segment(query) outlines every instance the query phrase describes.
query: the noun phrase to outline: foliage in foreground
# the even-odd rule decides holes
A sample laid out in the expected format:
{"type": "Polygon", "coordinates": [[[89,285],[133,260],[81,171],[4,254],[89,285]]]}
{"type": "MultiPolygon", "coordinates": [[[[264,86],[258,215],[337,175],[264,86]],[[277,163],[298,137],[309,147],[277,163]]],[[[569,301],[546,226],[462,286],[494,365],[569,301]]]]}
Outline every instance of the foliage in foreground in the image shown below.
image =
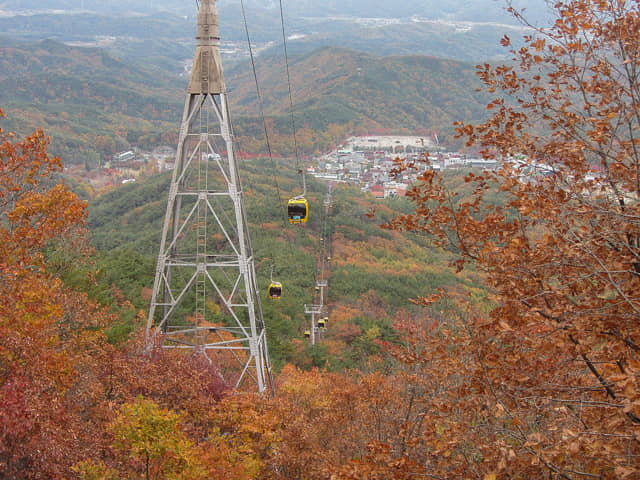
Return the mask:
{"type": "Polygon", "coordinates": [[[521,155],[527,160],[508,162],[501,171],[467,178],[476,191],[472,198],[459,201],[434,172],[428,172],[411,195],[417,206],[416,213],[399,218],[391,224],[396,228],[430,232],[441,246],[459,251],[458,268],[471,264],[485,271],[500,304],[485,321],[477,321],[477,355],[484,392],[497,404],[494,414],[505,422],[495,433],[495,445],[501,451],[499,472],[513,476],[525,470],[524,462],[562,478],[638,478],[640,461],[639,319],[640,263],[639,130],[640,2],[578,0],[557,5],[558,18],[553,28],[528,37],[528,48],[515,51],[512,66],[480,66],[478,72],[490,91],[504,94],[488,105],[495,115],[481,126],[459,125],[459,133],[471,145],[480,144],[486,157],[521,155]],[[487,202],[487,194],[496,183],[508,195],[505,207],[487,202]]]}
{"type": "MultiPolygon", "coordinates": [[[[61,169],[60,159],[46,155],[48,139],[40,130],[22,140],[16,140],[13,135],[0,130],[0,470],[3,478],[73,478],[72,466],[84,459],[108,457],[106,427],[113,417],[119,405],[140,395],[171,408],[181,405],[185,412],[204,411],[218,399],[226,387],[208,366],[183,358],[160,357],[154,360],[142,357],[135,339],[117,350],[105,341],[104,328],[114,321],[113,317],[82,294],[70,291],[57,276],[67,270],[66,264],[81,261],[87,254],[84,224],[86,205],[64,185],[51,182],[51,175],[61,169]]],[[[199,417],[198,426],[207,421],[199,417]]]]}

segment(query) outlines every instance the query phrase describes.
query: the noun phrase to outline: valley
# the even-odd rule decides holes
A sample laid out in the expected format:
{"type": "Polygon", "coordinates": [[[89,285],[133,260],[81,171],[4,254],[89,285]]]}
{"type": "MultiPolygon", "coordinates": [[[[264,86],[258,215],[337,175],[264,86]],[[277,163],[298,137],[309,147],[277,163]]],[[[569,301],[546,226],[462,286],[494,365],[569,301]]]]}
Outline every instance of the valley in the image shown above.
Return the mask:
{"type": "MultiPolygon", "coordinates": [[[[332,369],[359,367],[378,351],[375,340],[392,338],[393,310],[422,295],[437,282],[445,281],[461,292],[476,288],[477,278],[460,283],[445,270],[442,257],[424,262],[426,268],[412,267],[412,288],[401,292],[407,252],[420,250],[422,240],[384,232],[365,215],[378,210],[378,223],[410,207],[398,192],[407,192],[417,174],[396,183],[391,174],[398,145],[383,146],[385,135],[412,135],[422,139],[422,147],[402,150],[417,155],[429,149],[456,151],[452,125],[456,119],[482,119],[487,98],[477,92],[479,86],[472,64],[427,56],[380,56],[342,48],[297,49],[296,43],[310,41],[309,35],[292,32],[290,66],[297,144],[310,180],[311,220],[306,230],[283,230],[280,192],[294,191],[292,165],[293,152],[282,57],[277,51],[256,49],[256,73],[265,96],[257,98],[248,60],[232,62],[225,68],[238,151],[248,178],[247,198],[260,276],[264,283],[264,263],[274,261],[288,288],[279,313],[266,301],[265,310],[273,329],[269,334],[276,367],[291,363],[305,367],[331,365],[332,369]],[[300,340],[304,317],[301,306],[313,298],[314,251],[320,248],[318,218],[327,180],[336,182],[333,208],[326,235],[336,253],[332,266],[331,328],[327,331],[326,342],[312,351],[300,340]],[[366,244],[381,244],[375,255],[361,262],[355,252],[366,244]],[[369,159],[357,144],[356,137],[379,143],[369,159]],[[280,243],[289,246],[291,260],[277,260],[280,243]],[[353,307],[370,312],[359,320],[352,318],[353,307]],[[264,127],[260,115],[260,101],[265,112],[264,127]],[[352,147],[339,146],[351,136],[352,147]],[[394,256],[393,266],[383,267],[394,256]],[[265,157],[267,146],[273,155],[265,157]]],[[[130,30],[133,21],[142,32],[159,18],[133,15],[101,23],[104,34],[93,47],[81,46],[92,38],[84,33],[90,14],[56,15],[52,24],[50,15],[34,12],[5,19],[12,28],[26,28],[41,35],[62,27],[56,40],[1,40],[0,100],[7,116],[0,121],[4,128],[24,132],[41,124],[52,137],[51,152],[60,156],[65,166],[64,175],[78,193],[90,201],[89,227],[102,275],[94,274],[100,288],[86,292],[118,311],[121,318],[107,333],[117,343],[141,326],[118,302],[119,292],[127,292],[128,301],[142,309],[148,301],[148,293],[166,186],[178,133],[180,104],[191,61],[183,61],[180,72],[158,57],[128,58],[118,31],[130,30]],[[120,265],[134,261],[141,266],[124,272],[120,265]],[[45,78],[46,86],[37,97],[32,94],[45,78]],[[96,295],[110,284],[113,293],[96,295]]],[[[430,23],[417,19],[325,18],[336,27],[376,29],[430,23]]],[[[240,52],[233,42],[222,43],[222,53],[240,52]]],[[[173,31],[180,27],[166,13],[161,20],[173,31]]],[[[180,40],[174,47],[192,49],[192,40],[180,40]]],[[[470,31],[457,23],[450,26],[462,33],[470,31]]],[[[406,316],[421,315],[418,310],[409,307],[406,316]]],[[[318,24],[318,16],[303,21],[318,24]]]]}

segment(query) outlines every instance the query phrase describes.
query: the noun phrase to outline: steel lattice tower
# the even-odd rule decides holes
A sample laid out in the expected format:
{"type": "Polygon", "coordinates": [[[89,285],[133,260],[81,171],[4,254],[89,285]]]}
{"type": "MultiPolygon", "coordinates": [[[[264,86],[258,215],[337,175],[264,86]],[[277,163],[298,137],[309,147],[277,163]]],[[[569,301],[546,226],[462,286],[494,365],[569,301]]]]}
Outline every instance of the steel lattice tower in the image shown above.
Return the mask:
{"type": "Polygon", "coordinates": [[[249,377],[255,381],[260,392],[273,385],[261,307],[241,185],[234,154],[233,135],[218,43],[218,15],[214,0],[202,0],[198,14],[197,48],[187,93],[164,223],[147,326],[147,344],[150,348],[159,342],[165,348],[191,349],[204,355],[217,366],[226,381],[238,387],[249,377]]]}

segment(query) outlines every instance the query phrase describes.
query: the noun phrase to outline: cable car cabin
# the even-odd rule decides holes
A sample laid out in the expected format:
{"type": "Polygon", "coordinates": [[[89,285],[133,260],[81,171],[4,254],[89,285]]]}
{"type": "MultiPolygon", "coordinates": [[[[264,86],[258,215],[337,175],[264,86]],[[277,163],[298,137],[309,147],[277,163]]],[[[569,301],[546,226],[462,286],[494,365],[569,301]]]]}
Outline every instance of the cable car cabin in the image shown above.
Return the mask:
{"type": "Polygon", "coordinates": [[[304,332],[304,336],[305,338],[309,338],[311,335],[311,334],[310,330],[305,330],[304,332]]]}
{"type": "Polygon", "coordinates": [[[324,319],[320,319],[319,321],[318,319],[318,328],[321,329],[325,329],[325,321],[324,319]]]}
{"type": "Polygon", "coordinates": [[[288,209],[287,207],[289,222],[293,224],[302,223],[306,223],[308,219],[308,214],[309,208],[307,200],[304,198],[293,198],[288,201],[288,209]]]}
{"type": "Polygon", "coordinates": [[[269,286],[268,291],[268,295],[270,299],[280,299],[282,295],[282,284],[279,282],[274,282],[272,281],[269,286]]]}

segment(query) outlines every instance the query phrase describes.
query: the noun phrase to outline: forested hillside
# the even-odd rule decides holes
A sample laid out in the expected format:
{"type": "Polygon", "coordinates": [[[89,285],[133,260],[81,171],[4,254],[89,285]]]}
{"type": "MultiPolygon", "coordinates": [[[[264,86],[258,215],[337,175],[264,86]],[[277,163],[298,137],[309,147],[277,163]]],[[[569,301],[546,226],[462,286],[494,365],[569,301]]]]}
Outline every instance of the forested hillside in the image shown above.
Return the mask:
{"type": "MultiPolygon", "coordinates": [[[[292,94],[295,101],[296,122],[301,128],[300,138],[304,149],[308,151],[315,146],[307,142],[315,135],[331,134],[335,138],[340,133],[387,131],[424,134],[435,131],[442,132],[444,141],[452,139],[451,124],[460,118],[481,119],[485,114],[486,94],[476,92],[479,86],[474,65],[428,57],[409,56],[395,57],[378,57],[347,50],[328,48],[295,58],[290,63],[292,94]]],[[[288,95],[285,65],[282,57],[258,58],[258,74],[266,113],[274,117],[278,130],[286,128],[288,117],[288,95]]],[[[249,66],[243,63],[228,70],[235,111],[242,115],[258,110],[257,100],[249,66]]]]}
{"type": "MultiPolygon", "coordinates": [[[[44,127],[53,138],[52,152],[60,156],[65,163],[85,163],[89,168],[110,159],[113,154],[133,146],[151,148],[160,144],[175,144],[186,83],[186,79],[167,73],[147,64],[124,62],[96,48],[74,48],[52,41],[24,44],[0,40],[0,100],[9,116],[2,124],[18,132],[26,132],[38,126],[44,127]]],[[[482,119],[486,96],[475,91],[479,85],[472,65],[426,57],[397,57],[381,58],[346,50],[324,49],[292,59],[290,67],[299,144],[303,153],[322,152],[348,134],[387,131],[427,134],[437,130],[442,141],[451,140],[452,121],[482,119]]],[[[228,69],[226,75],[240,149],[251,154],[264,153],[266,146],[256,96],[255,85],[248,62],[228,69]]],[[[260,59],[258,71],[273,148],[276,154],[292,154],[290,119],[288,115],[288,94],[283,57],[260,59]]]]}
{"type": "Polygon", "coordinates": [[[26,45],[0,40],[0,100],[9,116],[4,125],[18,132],[27,132],[41,125],[54,138],[52,151],[68,163],[84,163],[89,167],[94,167],[108,159],[115,153],[132,145],[149,146],[174,138],[181,102],[176,80],[152,67],[136,65],[122,61],[97,48],[88,49],[68,47],[52,40],[26,45]]]}
{"type": "MultiPolygon", "coordinates": [[[[417,298],[446,285],[461,295],[473,292],[476,305],[486,307],[489,303],[484,297],[480,278],[474,275],[457,278],[447,266],[447,256],[425,248],[428,239],[381,230],[378,223],[410,209],[408,201],[393,198],[383,203],[354,187],[336,185],[327,226],[327,238],[321,239],[321,205],[327,185],[309,179],[308,198],[311,204],[310,221],[303,227],[288,224],[285,211],[286,197],[297,189],[297,182],[293,162],[279,162],[275,173],[269,160],[258,159],[243,162],[241,166],[246,193],[246,206],[255,256],[272,361],[278,371],[286,362],[302,368],[316,366],[338,371],[363,366],[380,350],[379,340],[392,341],[398,336],[392,324],[399,318],[421,318],[424,314],[409,302],[409,298],[417,298]],[[330,245],[329,327],[324,340],[312,349],[302,333],[308,328],[309,316],[304,314],[304,303],[313,303],[318,261],[323,241],[330,245]],[[272,264],[278,280],[283,283],[284,295],[280,301],[269,300],[266,294],[272,264]],[[375,207],[381,218],[374,220],[366,215],[375,207]]],[[[89,290],[91,295],[118,308],[116,296],[109,292],[112,285],[138,308],[144,310],[148,307],[169,183],[169,174],[161,174],[103,195],[90,202],[88,222],[92,241],[97,250],[99,274],[94,274],[98,284],[89,290]]],[[[122,341],[127,333],[142,327],[142,323],[128,314],[108,332],[113,341],[122,341]]],[[[82,286],[82,277],[74,271],[68,280],[82,286]]]]}

